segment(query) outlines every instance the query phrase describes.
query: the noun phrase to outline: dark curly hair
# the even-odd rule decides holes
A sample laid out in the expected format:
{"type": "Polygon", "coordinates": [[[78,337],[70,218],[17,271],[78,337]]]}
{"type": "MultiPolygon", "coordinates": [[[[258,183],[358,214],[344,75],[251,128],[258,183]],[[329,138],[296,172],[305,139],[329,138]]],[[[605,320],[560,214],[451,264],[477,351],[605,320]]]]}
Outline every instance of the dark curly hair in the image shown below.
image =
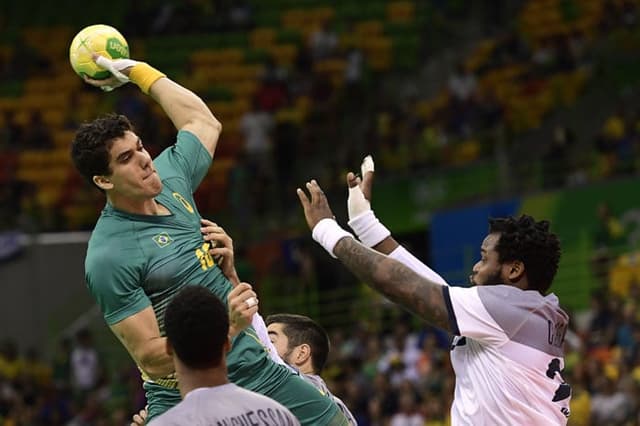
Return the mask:
{"type": "Polygon", "coordinates": [[[289,349],[303,344],[307,344],[311,347],[312,360],[312,364],[315,374],[320,374],[324,367],[327,361],[330,348],[330,343],[328,335],[324,329],[317,323],[310,318],[302,315],[282,313],[269,315],[266,319],[266,324],[279,323],[283,324],[283,333],[287,336],[289,349]]]}
{"type": "Polygon", "coordinates": [[[164,325],[166,336],[176,355],[187,367],[194,369],[205,369],[219,366],[223,359],[223,347],[228,338],[229,328],[229,319],[226,306],[211,291],[204,287],[195,285],[188,285],[177,293],[168,305],[164,315],[164,325]]]}
{"type": "Polygon", "coordinates": [[[77,131],[71,146],[71,158],[76,168],[83,177],[93,184],[93,176],[100,175],[110,175],[112,171],[109,166],[110,156],[109,152],[113,144],[114,140],[124,136],[126,131],[133,131],[133,127],[129,120],[123,115],[112,113],[82,124],[77,131]]]}
{"type": "Polygon", "coordinates": [[[500,263],[517,260],[521,261],[525,267],[529,289],[538,290],[541,294],[545,294],[551,285],[557,271],[561,253],[559,238],[553,233],[549,231],[549,222],[545,220],[539,221],[528,215],[522,215],[518,218],[510,217],[489,219],[489,232],[501,234],[495,248],[499,255],[500,263]]]}

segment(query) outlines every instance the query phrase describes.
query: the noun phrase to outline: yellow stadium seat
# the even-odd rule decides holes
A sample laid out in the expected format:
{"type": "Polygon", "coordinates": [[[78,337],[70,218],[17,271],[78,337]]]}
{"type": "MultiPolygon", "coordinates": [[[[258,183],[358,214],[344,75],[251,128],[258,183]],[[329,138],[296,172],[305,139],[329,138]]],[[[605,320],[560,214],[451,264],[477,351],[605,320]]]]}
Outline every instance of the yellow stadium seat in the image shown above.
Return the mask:
{"type": "Polygon", "coordinates": [[[244,60],[244,50],[233,48],[228,49],[220,49],[216,50],[212,49],[200,50],[196,51],[191,55],[191,59],[195,66],[213,66],[231,64],[241,64],[244,60]]]}
{"type": "Polygon", "coordinates": [[[42,111],[42,119],[44,123],[52,129],[62,128],[64,124],[66,116],[66,110],[60,109],[47,109],[42,111]]]}
{"type": "Polygon", "coordinates": [[[415,6],[413,2],[409,1],[395,1],[387,4],[387,17],[390,22],[400,23],[404,23],[413,21],[415,13],[415,6]]]}
{"type": "Polygon", "coordinates": [[[53,137],[54,145],[60,149],[64,149],[68,156],[68,150],[74,137],[75,132],[71,130],[58,130],[53,132],[53,137]]]}
{"type": "Polygon", "coordinates": [[[276,63],[281,66],[289,66],[293,63],[295,58],[297,54],[297,46],[293,44],[283,44],[281,45],[273,45],[266,49],[270,54],[273,58],[276,63]]]}

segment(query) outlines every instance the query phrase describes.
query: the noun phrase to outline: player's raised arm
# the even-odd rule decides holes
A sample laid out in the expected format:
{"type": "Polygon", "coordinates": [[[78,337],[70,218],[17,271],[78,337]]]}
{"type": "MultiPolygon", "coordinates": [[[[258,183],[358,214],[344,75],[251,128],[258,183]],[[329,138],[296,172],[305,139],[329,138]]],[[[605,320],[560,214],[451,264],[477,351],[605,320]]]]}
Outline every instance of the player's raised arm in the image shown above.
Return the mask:
{"type": "Polygon", "coordinates": [[[222,128],[221,123],[217,120],[202,99],[194,93],[166,77],[166,75],[145,63],[127,59],[112,60],[95,54],[94,58],[97,64],[110,71],[113,77],[105,80],[96,80],[85,77],[86,82],[95,86],[108,90],[130,81],[138,85],[143,92],[149,95],[160,104],[177,129],[190,131],[196,136],[213,157],[222,128]]]}
{"type": "Polygon", "coordinates": [[[362,244],[403,263],[417,273],[431,280],[443,285],[449,285],[440,275],[422,262],[398,243],[393,237],[391,233],[378,219],[371,208],[372,188],[375,167],[371,156],[366,156],[362,163],[360,178],[350,171],[347,175],[347,182],[349,189],[349,194],[347,204],[348,208],[349,224],[362,244]]]}
{"type": "Polygon", "coordinates": [[[448,288],[428,278],[422,276],[403,264],[389,257],[368,248],[354,239],[352,235],[341,228],[334,220],[334,216],[323,192],[316,182],[313,180],[305,185],[310,194],[310,199],[302,189],[298,189],[297,193],[303,207],[306,220],[315,240],[333,256],[337,258],[352,272],[368,285],[381,293],[394,302],[399,304],[430,323],[446,330],[451,330],[444,294],[448,288]]]}

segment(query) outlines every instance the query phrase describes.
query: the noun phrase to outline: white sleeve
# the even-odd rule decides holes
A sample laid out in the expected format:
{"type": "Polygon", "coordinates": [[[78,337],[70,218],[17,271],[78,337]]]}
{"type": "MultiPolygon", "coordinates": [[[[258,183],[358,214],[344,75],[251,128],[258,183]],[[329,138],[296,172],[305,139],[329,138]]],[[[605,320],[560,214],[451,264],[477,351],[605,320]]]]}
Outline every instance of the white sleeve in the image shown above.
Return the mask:
{"type": "Polygon", "coordinates": [[[488,343],[494,345],[499,345],[509,340],[507,335],[503,328],[498,324],[487,310],[479,295],[479,287],[471,287],[469,288],[452,286],[444,289],[445,302],[449,312],[449,318],[452,332],[456,335],[468,337],[478,341],[488,343]]]}
{"type": "Polygon", "coordinates": [[[419,260],[413,255],[400,245],[388,255],[390,257],[402,263],[420,275],[432,281],[442,285],[448,286],[448,284],[441,276],[419,260]]]}
{"type": "Polygon", "coordinates": [[[257,311],[253,316],[251,324],[260,340],[267,350],[271,359],[275,362],[283,365],[288,366],[281,358],[278,354],[273,344],[269,338],[267,328],[265,323],[263,319],[257,311]]]}

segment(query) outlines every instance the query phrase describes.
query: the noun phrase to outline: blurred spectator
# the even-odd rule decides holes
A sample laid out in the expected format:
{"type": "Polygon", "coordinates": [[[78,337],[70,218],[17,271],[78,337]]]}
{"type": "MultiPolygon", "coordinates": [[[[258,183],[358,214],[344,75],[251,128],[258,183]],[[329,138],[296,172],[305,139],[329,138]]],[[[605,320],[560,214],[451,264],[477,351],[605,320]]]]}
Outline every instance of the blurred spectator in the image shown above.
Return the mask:
{"type": "Polygon", "coordinates": [[[399,411],[391,417],[390,426],[424,426],[425,420],[423,416],[417,410],[417,406],[414,393],[406,391],[399,395],[399,411]]]}
{"type": "Polygon", "coordinates": [[[261,78],[261,83],[255,95],[260,108],[268,112],[273,113],[277,110],[287,105],[289,101],[289,97],[286,80],[287,76],[282,69],[278,68],[273,61],[273,59],[269,59],[265,64],[265,69],[261,78]]]}
{"type": "Polygon", "coordinates": [[[619,218],[611,212],[611,207],[606,203],[600,203],[597,208],[598,223],[594,237],[595,246],[599,249],[605,249],[609,250],[621,244],[625,235],[625,230],[623,225],[619,218]]]}
{"type": "Polygon", "coordinates": [[[333,27],[331,20],[326,20],[318,29],[311,33],[309,41],[309,45],[312,57],[315,61],[323,60],[332,56],[336,53],[338,45],[338,37],[333,27]]]}
{"type": "Polygon", "coordinates": [[[254,99],[250,110],[244,113],[240,121],[240,128],[245,140],[244,146],[245,158],[254,175],[267,173],[272,174],[271,158],[272,142],[271,137],[275,126],[275,122],[271,113],[265,109],[257,99],[254,99]]]}
{"type": "Polygon", "coordinates": [[[553,132],[551,144],[543,157],[543,179],[545,188],[555,188],[564,186],[567,180],[566,173],[569,169],[569,162],[571,155],[571,150],[574,143],[574,133],[569,129],[562,126],[556,126],[553,132]]]}
{"type": "Polygon", "coordinates": [[[471,100],[475,94],[477,89],[477,81],[475,75],[471,72],[461,63],[459,63],[454,71],[449,78],[448,85],[449,90],[455,102],[465,103],[471,100]]]}
{"type": "Polygon", "coordinates": [[[23,372],[24,362],[23,360],[19,355],[17,344],[11,339],[7,339],[2,342],[0,349],[0,377],[12,381],[16,381],[23,372]]]}
{"type": "Polygon", "coordinates": [[[540,40],[532,53],[531,60],[535,68],[537,75],[546,75],[551,72],[556,64],[557,57],[556,46],[552,37],[547,37],[540,40]]]}
{"type": "Polygon", "coordinates": [[[396,324],[386,351],[378,362],[378,371],[385,374],[388,374],[392,385],[396,386],[406,379],[416,383],[419,377],[417,370],[417,363],[421,355],[417,345],[417,338],[413,333],[409,334],[408,326],[402,322],[396,324]]]}
{"type": "Polygon", "coordinates": [[[605,285],[613,262],[619,250],[619,245],[623,243],[623,239],[625,232],[623,224],[616,216],[612,214],[610,206],[606,203],[602,203],[598,205],[596,214],[598,219],[593,238],[593,253],[591,257],[591,266],[594,275],[605,285]]]}
{"type": "Polygon", "coordinates": [[[253,21],[253,9],[251,3],[246,0],[234,0],[229,8],[228,15],[231,28],[235,30],[246,30],[252,28],[254,24],[253,21]]]}
{"type": "Polygon", "coordinates": [[[593,395],[591,399],[591,421],[595,424],[622,424],[630,418],[632,403],[628,395],[622,392],[619,388],[616,380],[612,377],[602,376],[594,379],[594,388],[593,395]]]}
{"type": "Polygon", "coordinates": [[[101,370],[101,362],[97,350],[94,346],[91,333],[87,328],[79,330],[76,334],[76,343],[71,352],[70,364],[72,380],[72,386],[75,392],[80,395],[92,390],[96,387],[100,378],[101,370]]]}

